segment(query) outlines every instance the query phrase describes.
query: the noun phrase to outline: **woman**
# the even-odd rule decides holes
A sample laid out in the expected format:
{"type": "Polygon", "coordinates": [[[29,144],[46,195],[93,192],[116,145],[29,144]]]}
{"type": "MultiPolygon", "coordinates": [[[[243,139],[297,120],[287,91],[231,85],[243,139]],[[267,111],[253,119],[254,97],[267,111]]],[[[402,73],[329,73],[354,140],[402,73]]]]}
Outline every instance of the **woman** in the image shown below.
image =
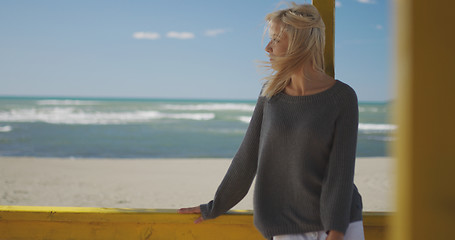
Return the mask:
{"type": "Polygon", "coordinates": [[[271,13],[266,16],[271,40],[266,47],[273,73],[266,80],[244,139],[215,195],[214,200],[196,207],[179,209],[179,213],[201,213],[196,223],[219,216],[233,207],[246,195],[255,176],[256,178],[254,197],[254,224],[265,238],[282,239],[339,239],[354,240],[363,239],[362,210],[361,196],[353,182],[358,122],[358,106],[356,94],[353,89],[343,82],[336,80],[324,73],[324,64],[325,26],[316,8],[309,4],[297,5],[292,2],[292,7],[271,13]]]}

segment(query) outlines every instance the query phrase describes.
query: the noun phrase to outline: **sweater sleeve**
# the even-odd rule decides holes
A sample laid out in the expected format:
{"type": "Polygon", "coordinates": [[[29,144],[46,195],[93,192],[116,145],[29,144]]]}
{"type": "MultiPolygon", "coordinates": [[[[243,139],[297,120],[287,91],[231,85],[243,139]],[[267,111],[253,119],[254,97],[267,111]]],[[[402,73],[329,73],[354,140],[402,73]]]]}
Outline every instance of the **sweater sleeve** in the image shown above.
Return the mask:
{"type": "Polygon", "coordinates": [[[236,154],[233,159],[229,168],[225,176],[217,190],[213,200],[206,204],[200,205],[202,217],[205,219],[210,219],[215,218],[226,212],[242,200],[247,193],[256,174],[258,158],[259,138],[262,124],[264,97],[259,97],[248,128],[244,138],[236,154]]]}
{"type": "Polygon", "coordinates": [[[350,221],[350,212],[354,185],[353,183],[355,164],[358,124],[358,102],[354,90],[350,89],[345,97],[339,100],[340,110],[338,117],[335,124],[332,146],[327,167],[322,185],[321,198],[321,220],[326,231],[333,230],[339,231],[345,233],[350,221]]]}

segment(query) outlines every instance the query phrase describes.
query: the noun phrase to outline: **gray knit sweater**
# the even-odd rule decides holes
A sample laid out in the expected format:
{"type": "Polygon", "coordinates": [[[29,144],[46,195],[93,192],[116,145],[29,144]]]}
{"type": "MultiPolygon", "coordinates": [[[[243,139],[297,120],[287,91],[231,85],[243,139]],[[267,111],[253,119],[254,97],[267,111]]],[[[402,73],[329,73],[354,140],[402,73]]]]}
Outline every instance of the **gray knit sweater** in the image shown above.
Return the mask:
{"type": "Polygon", "coordinates": [[[247,193],[255,176],[256,178],[254,196],[254,224],[264,237],[268,238],[278,235],[303,233],[307,232],[336,230],[344,233],[350,222],[362,220],[362,201],[357,189],[353,182],[358,125],[358,103],[354,90],[346,84],[338,80],[331,88],[323,92],[307,96],[290,96],[280,92],[271,98],[259,97],[249,126],[243,141],[215,195],[214,200],[200,206],[204,220],[214,218],[226,212],[238,203],[247,193]]]}

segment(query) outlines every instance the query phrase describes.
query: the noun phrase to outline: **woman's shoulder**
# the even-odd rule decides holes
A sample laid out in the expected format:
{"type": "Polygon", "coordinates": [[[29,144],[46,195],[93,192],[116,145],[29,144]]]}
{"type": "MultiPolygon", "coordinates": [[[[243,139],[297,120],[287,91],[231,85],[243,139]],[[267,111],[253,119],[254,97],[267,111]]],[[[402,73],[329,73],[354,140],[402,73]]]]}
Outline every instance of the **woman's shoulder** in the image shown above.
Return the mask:
{"type": "Polygon", "coordinates": [[[337,81],[336,85],[338,85],[337,91],[336,91],[335,95],[340,98],[344,98],[353,100],[353,99],[357,100],[357,96],[356,92],[353,87],[352,87],[348,84],[340,80],[335,80],[337,81]]]}
{"type": "Polygon", "coordinates": [[[353,87],[352,87],[348,84],[339,80],[337,80],[339,86],[336,94],[334,94],[333,100],[340,110],[345,110],[350,109],[349,111],[353,110],[354,109],[358,109],[358,100],[357,95],[353,87]]]}

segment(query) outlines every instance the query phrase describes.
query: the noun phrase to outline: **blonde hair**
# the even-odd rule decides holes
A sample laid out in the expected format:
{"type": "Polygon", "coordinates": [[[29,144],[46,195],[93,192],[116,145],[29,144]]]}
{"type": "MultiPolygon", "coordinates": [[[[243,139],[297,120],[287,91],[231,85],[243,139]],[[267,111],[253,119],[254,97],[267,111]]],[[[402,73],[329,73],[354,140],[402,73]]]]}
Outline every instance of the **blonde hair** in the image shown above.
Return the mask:
{"type": "Polygon", "coordinates": [[[314,70],[324,72],[324,58],[325,36],[325,25],[316,7],[310,4],[297,5],[293,1],[290,8],[276,11],[266,15],[265,19],[268,23],[266,31],[270,29],[271,23],[277,23],[282,26],[280,32],[285,32],[288,37],[288,48],[285,56],[273,56],[273,63],[266,62],[265,67],[272,70],[272,74],[264,78],[266,82],[262,91],[262,96],[271,97],[284,90],[289,83],[292,75],[303,68],[304,62],[311,61],[314,70]]]}

